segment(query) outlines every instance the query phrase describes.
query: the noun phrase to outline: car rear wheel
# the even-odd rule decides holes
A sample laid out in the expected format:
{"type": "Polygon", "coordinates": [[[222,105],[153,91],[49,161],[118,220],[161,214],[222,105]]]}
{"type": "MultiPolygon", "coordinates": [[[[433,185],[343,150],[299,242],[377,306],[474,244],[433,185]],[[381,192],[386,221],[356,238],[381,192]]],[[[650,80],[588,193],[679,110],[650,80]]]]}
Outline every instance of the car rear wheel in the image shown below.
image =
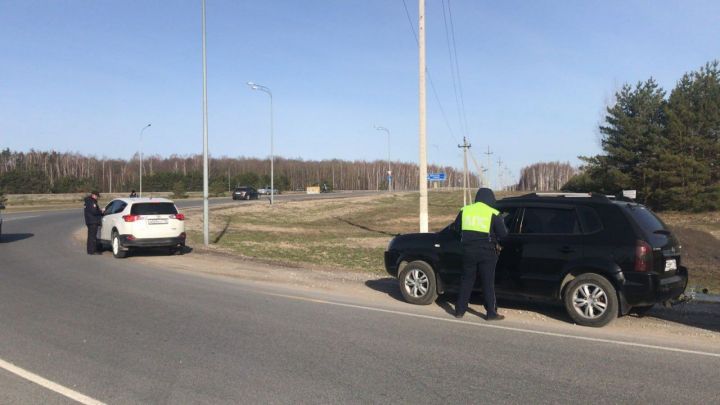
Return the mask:
{"type": "Polygon", "coordinates": [[[111,245],[113,256],[116,258],[123,258],[127,257],[127,253],[129,253],[125,250],[122,250],[120,244],[119,235],[117,231],[113,231],[111,238],[111,245]]]}
{"type": "Polygon", "coordinates": [[[398,278],[402,295],[407,302],[418,305],[428,305],[434,302],[437,298],[437,283],[434,271],[430,265],[423,261],[413,261],[405,266],[400,273],[398,278]]]}
{"type": "Polygon", "coordinates": [[[578,276],[568,284],[563,297],[566,310],[571,318],[578,324],[585,326],[599,327],[604,326],[611,322],[617,317],[618,311],[618,300],[616,291],[612,284],[605,278],[599,274],[591,273],[586,273],[578,276]]]}

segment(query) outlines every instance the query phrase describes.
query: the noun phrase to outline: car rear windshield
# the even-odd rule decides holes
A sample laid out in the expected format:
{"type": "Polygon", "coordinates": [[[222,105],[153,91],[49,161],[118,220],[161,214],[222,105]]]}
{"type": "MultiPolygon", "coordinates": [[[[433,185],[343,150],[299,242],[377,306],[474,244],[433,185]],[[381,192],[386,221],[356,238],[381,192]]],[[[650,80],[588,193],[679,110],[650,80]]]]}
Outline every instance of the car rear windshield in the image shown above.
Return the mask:
{"type": "Polygon", "coordinates": [[[661,245],[665,242],[669,232],[669,230],[665,224],[651,211],[642,205],[636,205],[626,204],[626,211],[636,223],[646,234],[653,246],[657,245],[661,245]]]}
{"type": "Polygon", "coordinates": [[[131,214],[136,215],[158,215],[177,214],[177,209],[173,203],[161,202],[155,203],[139,203],[133,204],[131,210],[131,214]]]}

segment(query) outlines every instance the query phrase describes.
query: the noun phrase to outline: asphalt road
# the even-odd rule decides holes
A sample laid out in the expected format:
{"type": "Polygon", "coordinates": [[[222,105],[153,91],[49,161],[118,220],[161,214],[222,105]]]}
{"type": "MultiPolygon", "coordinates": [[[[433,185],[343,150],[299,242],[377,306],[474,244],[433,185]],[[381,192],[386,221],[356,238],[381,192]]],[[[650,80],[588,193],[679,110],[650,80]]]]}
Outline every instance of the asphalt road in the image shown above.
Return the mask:
{"type": "Polygon", "coordinates": [[[0,403],[74,403],[68,396],[78,394],[83,402],[132,403],[507,403],[607,402],[614,403],[716,403],[720,394],[717,382],[720,365],[720,348],[695,347],[691,338],[643,345],[643,339],[618,342],[597,330],[577,327],[577,333],[557,333],[539,324],[531,328],[516,326],[511,320],[490,325],[481,320],[456,321],[451,317],[428,316],[422,308],[385,301],[368,302],[312,290],[258,285],[238,279],[203,276],[149,267],[140,260],[114,260],[110,255],[88,256],[70,234],[83,225],[80,210],[5,215],[0,258],[0,403]],[[9,371],[9,363],[33,375],[9,371]],[[58,385],[56,390],[46,388],[49,381],[58,385]]]}

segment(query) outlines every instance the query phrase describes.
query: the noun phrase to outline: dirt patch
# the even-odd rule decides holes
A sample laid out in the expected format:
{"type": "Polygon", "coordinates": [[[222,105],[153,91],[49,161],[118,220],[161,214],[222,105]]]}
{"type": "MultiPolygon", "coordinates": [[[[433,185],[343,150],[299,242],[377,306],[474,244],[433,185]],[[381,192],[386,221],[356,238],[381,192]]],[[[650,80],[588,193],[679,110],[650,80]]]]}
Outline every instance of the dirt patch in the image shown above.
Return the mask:
{"type": "Polygon", "coordinates": [[[674,226],[673,231],[681,242],[683,247],[682,256],[683,263],[689,268],[689,273],[690,279],[688,285],[694,287],[707,288],[710,293],[720,293],[720,240],[714,237],[707,232],[695,229],[686,228],[681,226],[674,226]]]}

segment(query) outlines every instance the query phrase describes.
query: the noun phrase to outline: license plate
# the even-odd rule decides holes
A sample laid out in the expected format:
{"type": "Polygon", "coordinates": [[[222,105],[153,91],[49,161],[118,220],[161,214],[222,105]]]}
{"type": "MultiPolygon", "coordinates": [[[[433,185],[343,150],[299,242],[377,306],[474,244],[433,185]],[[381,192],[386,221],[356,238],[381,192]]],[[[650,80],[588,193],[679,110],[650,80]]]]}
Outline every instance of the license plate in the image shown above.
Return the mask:
{"type": "Polygon", "coordinates": [[[168,224],[168,220],[166,219],[148,219],[148,224],[152,225],[159,224],[168,224]]]}
{"type": "Polygon", "coordinates": [[[670,259],[665,261],[665,271],[673,271],[677,270],[677,264],[675,259],[670,259]]]}

